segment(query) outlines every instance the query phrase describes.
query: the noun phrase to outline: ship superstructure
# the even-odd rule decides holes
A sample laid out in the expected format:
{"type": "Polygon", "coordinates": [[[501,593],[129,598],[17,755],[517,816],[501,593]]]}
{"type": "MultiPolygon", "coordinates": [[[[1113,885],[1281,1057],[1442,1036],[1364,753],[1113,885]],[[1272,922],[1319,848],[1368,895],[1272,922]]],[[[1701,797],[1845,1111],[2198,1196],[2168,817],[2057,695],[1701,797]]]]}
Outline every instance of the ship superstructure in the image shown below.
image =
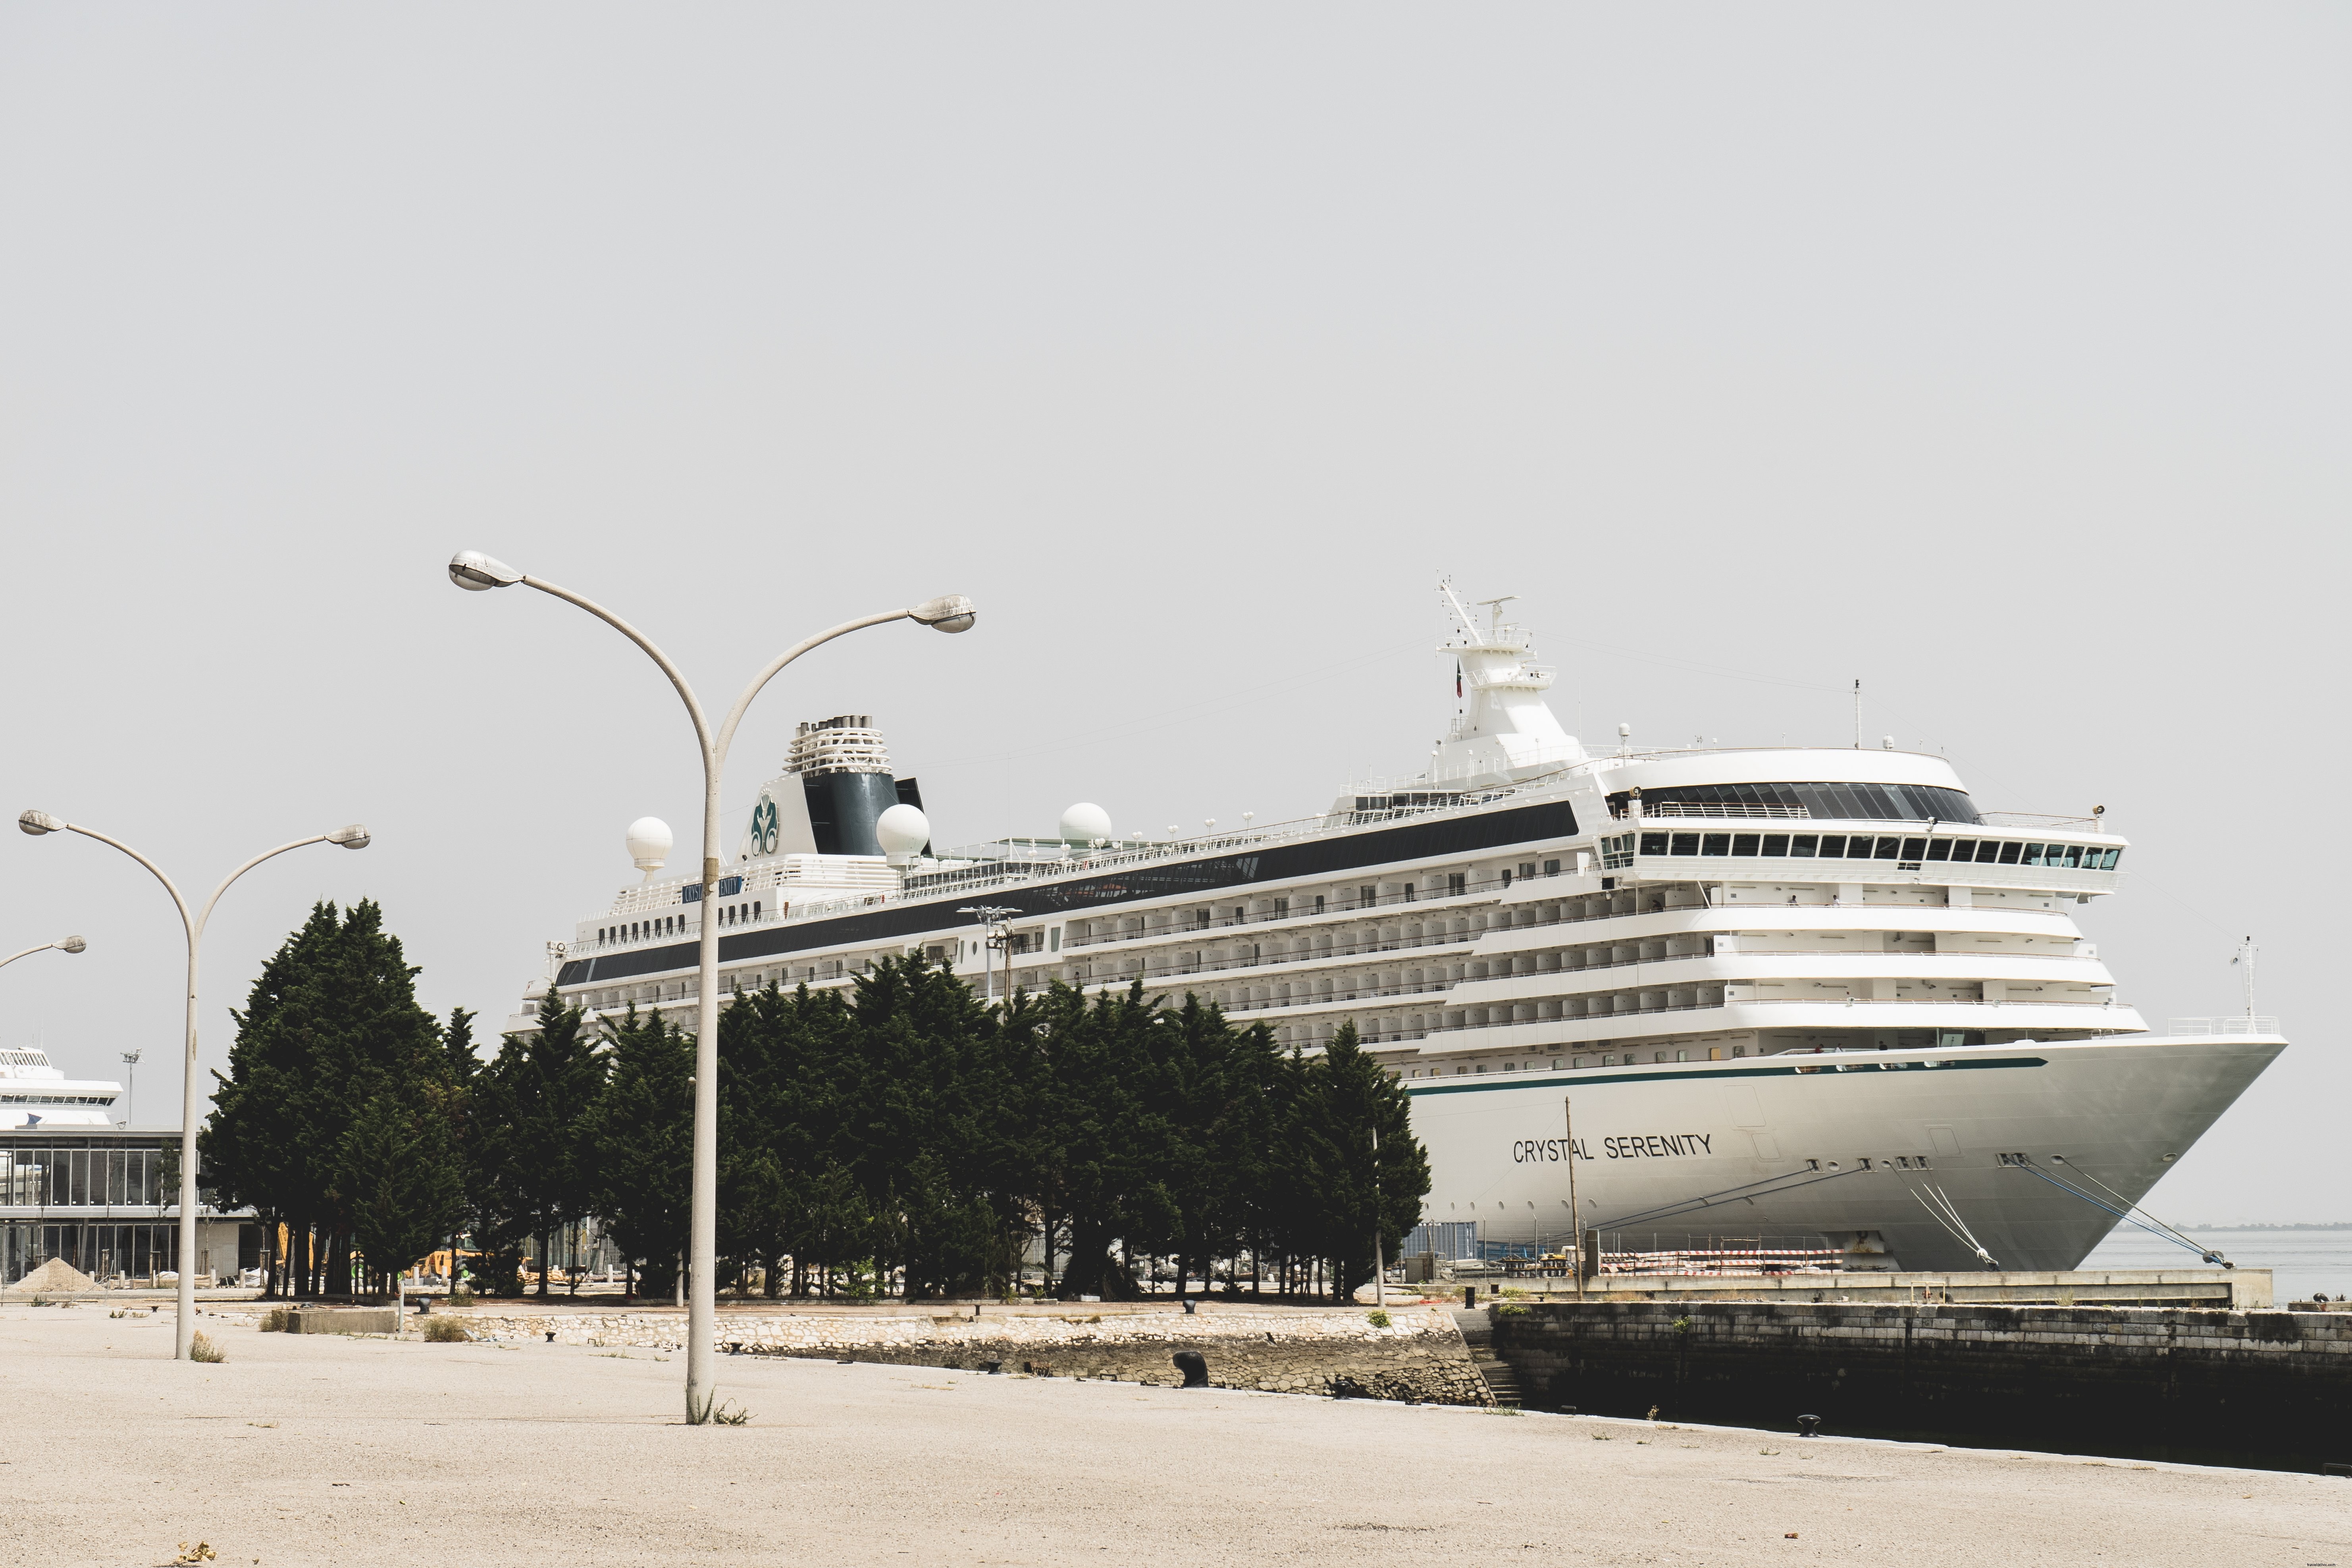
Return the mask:
{"type": "Polygon", "coordinates": [[[121,1085],[112,1081],[71,1079],[52,1065],[45,1050],[36,1047],[0,1048],[0,1128],[110,1128],[116,1124],[110,1110],[121,1093],[121,1085]]]}
{"type": "MultiPolygon", "coordinates": [[[[1416,1131],[1432,1150],[1431,1220],[1474,1220],[1488,1239],[1559,1246],[1570,1231],[1566,1163],[1575,1160],[1582,1227],[1665,1247],[1724,1238],[1834,1237],[1858,1266],[2072,1268],[2116,1220],[2052,1173],[2076,1170],[2121,1202],[2135,1202],[2286,1045],[2267,1020],[2224,1020],[2199,1033],[2152,1034],[2074,917],[2120,887],[2127,842],[2088,816],[1984,814],[1943,756],[1876,748],[1587,749],[1551,715],[1529,635],[1490,600],[1483,617],[1444,591],[1453,630],[1442,645],[1459,711],[1416,777],[1355,787],[1312,818],[1159,842],[1120,840],[1076,807],[1058,839],[1007,839],[944,856],[820,851],[817,813],[873,823],[887,804],[917,804],[864,718],[803,727],[793,759],[855,757],[840,773],[789,772],[761,793],[736,864],[706,900],[697,879],[648,879],[579,926],[553,982],[598,1016],[691,997],[698,919],[719,919],[723,985],[842,985],[876,958],[919,951],[984,986],[992,958],[966,906],[1008,908],[1012,983],[1195,994],[1307,1050],[1348,1022],[1414,1096],[1416,1131]],[[861,778],[819,805],[816,779],[861,778]]],[[[509,1028],[529,1029],[539,981],[509,1028]]]]}

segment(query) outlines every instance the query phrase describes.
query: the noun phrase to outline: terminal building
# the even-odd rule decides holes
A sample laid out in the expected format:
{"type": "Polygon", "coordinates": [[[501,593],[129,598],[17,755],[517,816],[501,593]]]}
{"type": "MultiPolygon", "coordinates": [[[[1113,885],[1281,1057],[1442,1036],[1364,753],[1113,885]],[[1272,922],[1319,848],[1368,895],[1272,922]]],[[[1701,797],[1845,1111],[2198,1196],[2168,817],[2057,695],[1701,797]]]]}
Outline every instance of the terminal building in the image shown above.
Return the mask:
{"type": "MultiPolygon", "coordinates": [[[[119,1083],[66,1079],[38,1048],[0,1049],[0,1289],[13,1284],[54,1258],[104,1284],[150,1285],[178,1268],[178,1170],[179,1129],[135,1129],[115,1123],[112,1109],[122,1095],[119,1083]]],[[[223,1282],[258,1264],[262,1229],[248,1211],[220,1212],[204,1203],[209,1195],[200,1187],[195,1270],[223,1282]]]]}

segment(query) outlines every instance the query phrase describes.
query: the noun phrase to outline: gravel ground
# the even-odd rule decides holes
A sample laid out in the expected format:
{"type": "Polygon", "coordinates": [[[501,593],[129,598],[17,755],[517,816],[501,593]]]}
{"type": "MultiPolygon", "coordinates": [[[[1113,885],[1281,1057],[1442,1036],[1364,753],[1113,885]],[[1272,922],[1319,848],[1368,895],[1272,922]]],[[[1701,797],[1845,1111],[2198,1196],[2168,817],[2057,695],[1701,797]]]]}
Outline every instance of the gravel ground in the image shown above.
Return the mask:
{"type": "Polygon", "coordinates": [[[557,1346],[445,1345],[269,1334],[204,1321],[229,1359],[214,1366],[170,1362],[171,1313],[110,1320],[103,1308],[0,1308],[0,1564],[163,1564],[199,1540],[236,1568],[441,1561],[492,1565],[739,1563],[1104,1563],[1122,1555],[1174,1563],[1431,1562],[1720,1564],[2336,1565],[2352,1568],[2352,1481],[1609,1421],[789,1360],[721,1358],[722,1394],[754,1413],[748,1426],[687,1428],[678,1418],[683,1358],[557,1346]]]}

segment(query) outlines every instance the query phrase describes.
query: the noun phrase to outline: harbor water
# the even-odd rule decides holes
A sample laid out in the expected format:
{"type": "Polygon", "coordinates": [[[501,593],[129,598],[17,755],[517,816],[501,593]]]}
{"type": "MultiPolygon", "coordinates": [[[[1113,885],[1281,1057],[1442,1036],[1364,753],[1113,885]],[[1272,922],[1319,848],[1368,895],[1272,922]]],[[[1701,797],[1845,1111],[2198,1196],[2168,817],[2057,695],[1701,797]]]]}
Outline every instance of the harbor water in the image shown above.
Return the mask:
{"type": "MultiPolygon", "coordinates": [[[[2237,1229],[2197,1229],[2185,1233],[2219,1251],[2235,1266],[2273,1269],[2275,1300],[2282,1306],[2323,1293],[2332,1300],[2352,1296],[2352,1226],[2328,1230],[2237,1229]]],[[[2078,1267],[2084,1270],[2193,1267],[2193,1256],[2176,1244],[2130,1226],[2119,1225],[2078,1267]]]]}

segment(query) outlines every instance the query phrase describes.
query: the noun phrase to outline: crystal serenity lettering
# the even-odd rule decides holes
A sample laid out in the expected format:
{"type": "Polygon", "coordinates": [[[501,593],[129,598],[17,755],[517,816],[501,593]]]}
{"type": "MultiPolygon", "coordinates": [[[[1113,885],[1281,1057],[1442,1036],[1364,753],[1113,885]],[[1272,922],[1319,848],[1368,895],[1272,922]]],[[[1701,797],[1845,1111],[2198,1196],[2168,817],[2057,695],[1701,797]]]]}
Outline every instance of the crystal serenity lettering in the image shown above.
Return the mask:
{"type": "MultiPolygon", "coordinates": [[[[1702,1156],[1711,1154],[1711,1134],[1685,1132],[1675,1134],[1622,1135],[1605,1137],[1601,1141],[1606,1160],[1702,1156]]],[[[1522,1140],[1512,1143],[1513,1159],[1517,1163],[1559,1162],[1571,1157],[1590,1161],[1593,1157],[1584,1140],[1576,1140],[1572,1147],[1568,1139],[1522,1140]]]]}

